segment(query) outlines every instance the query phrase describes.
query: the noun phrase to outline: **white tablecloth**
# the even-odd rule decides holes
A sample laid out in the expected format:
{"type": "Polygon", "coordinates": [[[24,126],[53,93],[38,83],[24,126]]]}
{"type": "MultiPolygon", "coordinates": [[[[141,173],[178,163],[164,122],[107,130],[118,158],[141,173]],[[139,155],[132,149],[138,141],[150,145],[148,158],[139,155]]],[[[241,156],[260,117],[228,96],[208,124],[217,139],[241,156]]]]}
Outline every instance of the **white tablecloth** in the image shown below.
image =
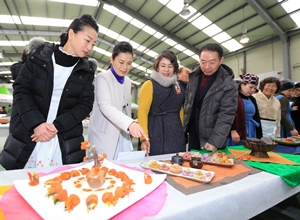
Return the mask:
{"type": "MultiPolygon", "coordinates": [[[[155,217],[148,217],[144,219],[173,219],[193,219],[210,220],[219,219],[225,220],[240,219],[238,220],[248,219],[266,210],[300,191],[300,186],[293,188],[289,186],[278,176],[264,172],[259,173],[254,175],[250,175],[245,178],[230,184],[193,194],[189,195],[185,195],[174,188],[171,185],[167,184],[168,194],[166,203],[160,212],[155,217]]],[[[14,171],[8,171],[0,172],[0,185],[12,184],[14,179],[24,179],[28,178],[26,172],[27,170],[16,170],[14,171]]],[[[170,159],[172,155],[160,155],[162,156],[147,157],[141,160],[127,161],[122,161],[122,163],[132,166],[139,166],[142,161],[147,161],[150,159],[170,159]]],[[[31,169],[31,170],[47,172],[53,170],[53,166],[47,168],[31,169]]]]}

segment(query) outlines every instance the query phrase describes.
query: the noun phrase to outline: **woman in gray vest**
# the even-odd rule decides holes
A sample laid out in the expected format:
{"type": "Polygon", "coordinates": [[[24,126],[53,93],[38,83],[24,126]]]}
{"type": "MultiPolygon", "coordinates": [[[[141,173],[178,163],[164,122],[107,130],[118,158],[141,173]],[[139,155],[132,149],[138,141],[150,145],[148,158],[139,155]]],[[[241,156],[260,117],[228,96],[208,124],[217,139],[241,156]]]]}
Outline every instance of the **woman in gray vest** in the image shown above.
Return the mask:
{"type": "Polygon", "coordinates": [[[159,54],[153,65],[153,70],[150,76],[151,79],[145,82],[141,88],[139,102],[138,121],[150,138],[150,142],[146,141],[142,138],[140,139],[141,143],[141,149],[146,150],[149,155],[155,155],[182,152],[186,151],[185,141],[182,123],[183,113],[182,107],[183,107],[185,95],[183,89],[177,81],[177,75],[179,64],[178,66],[176,55],[171,51],[166,50],[159,54]]]}

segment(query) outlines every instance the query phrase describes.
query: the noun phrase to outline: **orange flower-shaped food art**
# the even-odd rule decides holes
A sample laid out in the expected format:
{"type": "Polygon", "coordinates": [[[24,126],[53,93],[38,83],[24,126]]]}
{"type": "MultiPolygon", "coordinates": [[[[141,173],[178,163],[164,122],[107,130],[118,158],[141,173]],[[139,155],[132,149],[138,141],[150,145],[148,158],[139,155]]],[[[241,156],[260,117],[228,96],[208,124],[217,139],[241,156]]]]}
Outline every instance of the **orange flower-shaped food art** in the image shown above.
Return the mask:
{"type": "Polygon", "coordinates": [[[53,195],[54,204],[56,204],[58,202],[63,202],[67,200],[68,196],[68,194],[66,190],[64,189],[61,190],[57,193],[53,195]]]}
{"type": "Polygon", "coordinates": [[[66,211],[71,212],[74,208],[75,207],[80,203],[80,199],[77,195],[73,194],[71,194],[67,199],[65,202],[65,210],[68,210],[66,211]]]}
{"type": "Polygon", "coordinates": [[[78,171],[83,175],[87,174],[90,170],[91,169],[86,168],[82,168],[78,171]]]}
{"type": "Polygon", "coordinates": [[[144,175],[144,180],[145,184],[151,184],[152,183],[152,179],[151,175],[145,172],[144,175]]]}
{"type": "Polygon", "coordinates": [[[80,176],[80,172],[77,170],[72,170],[70,173],[70,174],[71,177],[75,177],[80,176]]]}
{"type": "Polygon", "coordinates": [[[111,192],[107,192],[103,194],[102,197],[102,201],[109,206],[111,205],[111,204],[115,206],[117,204],[118,198],[112,195],[114,194],[111,192]]]}
{"type": "Polygon", "coordinates": [[[27,172],[30,182],[29,183],[30,186],[35,186],[39,184],[39,177],[37,173],[35,172],[34,171],[32,175],[30,172],[27,172]]]}
{"type": "Polygon", "coordinates": [[[88,213],[90,210],[94,210],[96,207],[98,203],[98,196],[94,194],[89,195],[86,199],[86,205],[88,209],[88,213]]]}
{"type": "Polygon", "coordinates": [[[60,175],[61,179],[64,181],[68,180],[72,177],[71,176],[70,172],[69,172],[65,171],[67,172],[62,172],[60,175]]]}
{"type": "Polygon", "coordinates": [[[85,142],[81,142],[81,150],[84,150],[89,148],[90,146],[90,145],[89,141],[83,141],[85,142]]]}

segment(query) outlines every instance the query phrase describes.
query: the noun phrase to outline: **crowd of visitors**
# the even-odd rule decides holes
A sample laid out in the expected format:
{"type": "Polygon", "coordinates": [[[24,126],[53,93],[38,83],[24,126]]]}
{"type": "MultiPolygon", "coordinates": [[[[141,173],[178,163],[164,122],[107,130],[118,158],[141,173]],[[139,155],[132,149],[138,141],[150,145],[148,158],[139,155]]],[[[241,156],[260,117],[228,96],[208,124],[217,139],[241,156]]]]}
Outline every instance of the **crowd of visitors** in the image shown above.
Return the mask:
{"type": "MultiPolygon", "coordinates": [[[[275,77],[268,77],[260,81],[258,75],[251,73],[240,74],[240,80],[234,80],[234,71],[224,63],[223,49],[219,44],[209,43],[202,46],[199,51],[199,66],[193,70],[179,66],[176,54],[170,50],[164,50],[155,59],[150,79],[144,82],[140,90],[138,116],[137,120],[133,119],[131,108],[131,81],[127,75],[131,69],[134,57],[133,46],[127,42],[119,42],[113,49],[108,69],[94,77],[97,66],[96,61],[86,58],[97,41],[98,25],[94,18],[86,14],[73,20],[66,33],[60,35],[60,44],[49,43],[42,38],[33,38],[23,51],[21,61],[12,66],[12,71],[15,81],[9,135],[0,156],[0,164],[7,169],[13,169],[52,166],[82,162],[86,153],[79,148],[84,139],[83,135],[82,120],[90,114],[88,139],[98,152],[105,153],[109,159],[117,159],[120,152],[132,151],[132,138],[139,138],[139,150],[144,150],[146,155],[155,155],[182,152],[194,149],[212,151],[235,145],[241,145],[241,140],[249,138],[298,136],[300,127],[300,83],[294,83],[290,79],[280,80],[275,77]]],[[[1,112],[6,112],[3,106],[1,112]]]]}

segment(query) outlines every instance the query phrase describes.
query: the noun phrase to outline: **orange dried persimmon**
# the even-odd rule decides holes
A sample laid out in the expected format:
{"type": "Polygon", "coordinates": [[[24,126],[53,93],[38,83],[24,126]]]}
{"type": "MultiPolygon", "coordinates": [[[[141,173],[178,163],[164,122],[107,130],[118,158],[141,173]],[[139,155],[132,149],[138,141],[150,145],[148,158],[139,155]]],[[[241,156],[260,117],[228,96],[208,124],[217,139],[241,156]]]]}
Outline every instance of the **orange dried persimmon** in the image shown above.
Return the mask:
{"type": "Polygon", "coordinates": [[[98,196],[94,194],[89,195],[86,199],[86,205],[88,209],[88,211],[93,210],[95,209],[98,203],[98,196]]]}
{"type": "Polygon", "coordinates": [[[50,180],[45,181],[44,185],[52,185],[52,184],[55,180],[58,184],[59,181],[59,185],[62,181],[62,180],[60,176],[58,176],[52,179],[48,179],[50,180]]]}
{"type": "Polygon", "coordinates": [[[102,197],[102,201],[109,206],[111,205],[111,204],[115,206],[117,203],[118,198],[114,196],[113,196],[112,192],[107,192],[103,194],[102,197]]]}
{"type": "Polygon", "coordinates": [[[87,168],[83,168],[78,171],[83,175],[87,174],[87,173],[91,170],[87,168]]]}
{"type": "Polygon", "coordinates": [[[62,182],[62,180],[60,179],[53,179],[51,183],[51,187],[55,187],[56,185],[60,185],[62,182]]]}
{"type": "Polygon", "coordinates": [[[135,184],[133,180],[132,179],[128,179],[125,181],[123,181],[123,185],[130,186],[135,184]]]}
{"type": "Polygon", "coordinates": [[[70,173],[71,178],[72,177],[76,177],[81,175],[80,174],[78,170],[72,170],[70,173]]]}
{"type": "Polygon", "coordinates": [[[144,175],[144,180],[145,184],[151,184],[153,180],[152,179],[151,175],[145,172],[144,175]]]}
{"type": "Polygon", "coordinates": [[[88,149],[90,145],[89,141],[83,141],[85,142],[81,142],[81,150],[83,150],[88,149]]]}
{"type": "Polygon", "coordinates": [[[110,169],[108,172],[109,175],[116,176],[114,175],[118,172],[114,169],[110,169]]]}
{"type": "Polygon", "coordinates": [[[54,204],[55,204],[59,201],[60,202],[66,201],[68,197],[68,194],[66,190],[64,189],[63,189],[58,192],[59,193],[54,194],[53,199],[54,200],[54,204]]]}
{"type": "Polygon", "coordinates": [[[69,212],[71,212],[80,202],[80,198],[75,194],[71,194],[67,199],[65,202],[65,210],[69,212]]]}
{"type": "Polygon", "coordinates": [[[57,185],[52,186],[46,190],[48,191],[46,195],[46,196],[50,197],[48,196],[52,196],[57,193],[63,189],[61,184],[57,185]]]}
{"type": "Polygon", "coordinates": [[[112,185],[110,185],[106,188],[107,190],[113,188],[114,187],[113,183],[112,185]]]}
{"type": "Polygon", "coordinates": [[[126,188],[127,187],[117,187],[115,191],[115,196],[118,198],[123,198],[130,193],[129,192],[126,188]]]}
{"type": "Polygon", "coordinates": [[[65,171],[67,172],[62,172],[60,175],[60,176],[63,181],[68,180],[71,178],[70,172],[65,171]]]}
{"type": "Polygon", "coordinates": [[[29,183],[27,183],[31,186],[35,186],[39,184],[39,177],[37,173],[35,172],[34,171],[32,175],[30,172],[27,172],[29,179],[29,183]]]}
{"type": "Polygon", "coordinates": [[[102,168],[101,166],[101,170],[103,170],[106,174],[108,172],[108,168],[103,166],[102,168]]]}

